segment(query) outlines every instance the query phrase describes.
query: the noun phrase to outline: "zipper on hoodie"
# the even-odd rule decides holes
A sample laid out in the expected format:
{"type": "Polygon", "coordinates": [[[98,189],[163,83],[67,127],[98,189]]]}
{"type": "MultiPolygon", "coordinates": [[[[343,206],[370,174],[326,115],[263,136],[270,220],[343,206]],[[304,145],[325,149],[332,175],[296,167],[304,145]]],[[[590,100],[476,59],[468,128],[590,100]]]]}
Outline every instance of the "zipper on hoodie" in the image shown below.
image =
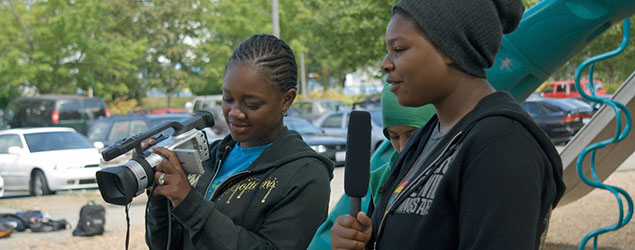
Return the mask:
{"type": "Polygon", "coordinates": [[[227,186],[226,184],[234,182],[233,181],[233,179],[237,179],[238,177],[242,177],[242,176],[251,174],[253,172],[250,170],[242,170],[229,177],[218,186],[213,192],[210,200],[214,200],[216,194],[221,194],[223,193],[219,191],[226,187],[227,186]]]}
{"type": "Polygon", "coordinates": [[[421,178],[427,174],[434,165],[438,163],[438,162],[446,153],[451,146],[453,146],[458,137],[462,136],[462,131],[459,131],[446,146],[439,156],[418,175],[411,184],[406,187],[395,199],[392,204],[389,204],[385,210],[379,225],[377,234],[376,239],[374,242],[373,249],[377,249],[377,243],[379,239],[383,226],[386,216],[398,201],[408,192],[414,187],[421,178]]]}
{"type": "MultiPolygon", "coordinates": [[[[219,171],[222,166],[222,163],[224,159],[227,155],[229,151],[231,148],[231,146],[225,146],[223,153],[221,154],[221,158],[216,161],[216,165],[214,171],[214,172],[205,192],[209,191],[209,189],[211,186],[219,171]]],[[[210,197],[210,200],[212,200],[213,194],[216,192],[214,191],[210,197]]]]}

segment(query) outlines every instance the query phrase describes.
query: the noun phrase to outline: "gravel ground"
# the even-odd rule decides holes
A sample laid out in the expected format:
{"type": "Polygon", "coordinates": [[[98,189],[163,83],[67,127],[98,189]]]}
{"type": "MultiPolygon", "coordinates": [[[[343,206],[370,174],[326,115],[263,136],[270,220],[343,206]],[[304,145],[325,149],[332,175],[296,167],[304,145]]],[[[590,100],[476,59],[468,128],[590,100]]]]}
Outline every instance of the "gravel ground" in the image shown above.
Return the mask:
{"type": "MultiPolygon", "coordinates": [[[[616,198],[608,191],[596,189],[579,200],[555,209],[552,214],[545,250],[554,250],[577,249],[581,241],[586,234],[596,229],[617,223],[619,216],[619,212],[616,198]]],[[[635,250],[635,223],[632,219],[631,222],[619,230],[603,234],[598,237],[598,249],[617,250],[635,250]]],[[[604,183],[622,188],[635,198],[635,170],[615,171],[604,183]]],[[[592,239],[586,244],[587,249],[591,249],[592,243],[592,239]]]]}
{"type": "MultiPolygon", "coordinates": [[[[102,200],[97,190],[89,191],[60,194],[53,196],[0,199],[0,213],[13,213],[19,211],[33,209],[39,209],[46,212],[53,219],[66,219],[74,229],[78,221],[80,208],[90,200],[94,200],[106,207],[107,214],[105,235],[89,237],[75,237],[71,235],[72,229],[49,233],[15,232],[8,238],[0,239],[0,249],[66,249],[70,250],[89,249],[125,249],[126,225],[124,207],[105,204],[102,200]]],[[[585,234],[597,228],[613,224],[617,221],[618,210],[615,199],[610,193],[602,190],[595,190],[588,195],[577,201],[555,209],[552,215],[545,250],[566,250],[577,249],[578,245],[585,234]]],[[[598,249],[617,250],[635,250],[635,223],[631,222],[625,227],[617,231],[601,235],[598,242],[598,249]]],[[[133,201],[130,211],[131,227],[129,249],[147,249],[144,240],[144,210],[146,199],[142,194],[133,201]]],[[[605,183],[621,187],[631,194],[635,196],[635,170],[614,172],[605,183]]],[[[336,177],[332,182],[333,190],[333,197],[339,197],[343,192],[342,184],[343,168],[338,168],[335,173],[336,177]]],[[[587,249],[591,249],[592,242],[588,242],[587,249]]]]}

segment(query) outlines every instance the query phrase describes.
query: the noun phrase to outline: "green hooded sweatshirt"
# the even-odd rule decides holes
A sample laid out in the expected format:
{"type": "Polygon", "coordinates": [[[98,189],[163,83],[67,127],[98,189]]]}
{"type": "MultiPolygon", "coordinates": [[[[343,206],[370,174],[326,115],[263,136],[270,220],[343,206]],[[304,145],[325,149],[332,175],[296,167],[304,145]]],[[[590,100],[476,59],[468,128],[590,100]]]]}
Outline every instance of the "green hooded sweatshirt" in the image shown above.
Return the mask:
{"type": "MultiPolygon", "coordinates": [[[[395,95],[389,89],[390,84],[386,84],[382,90],[381,103],[382,110],[383,130],[384,136],[389,139],[387,128],[400,125],[418,128],[426,124],[429,119],[434,115],[436,111],[433,105],[429,104],[419,107],[406,107],[399,104],[395,95]]],[[[390,157],[390,161],[371,171],[369,183],[370,191],[375,205],[379,198],[378,190],[385,182],[390,173],[391,167],[398,155],[398,151],[394,151],[390,157]]]]}

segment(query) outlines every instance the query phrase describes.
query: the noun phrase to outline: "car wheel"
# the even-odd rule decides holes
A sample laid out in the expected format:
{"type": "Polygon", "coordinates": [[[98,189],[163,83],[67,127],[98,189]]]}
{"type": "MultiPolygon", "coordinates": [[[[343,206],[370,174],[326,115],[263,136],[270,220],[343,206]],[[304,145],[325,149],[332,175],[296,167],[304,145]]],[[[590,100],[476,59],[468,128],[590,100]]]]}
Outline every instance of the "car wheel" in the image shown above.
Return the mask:
{"type": "Polygon", "coordinates": [[[35,196],[39,196],[52,194],[52,193],[49,188],[48,184],[43,172],[39,171],[35,171],[33,175],[32,176],[30,188],[30,195],[35,196]]]}

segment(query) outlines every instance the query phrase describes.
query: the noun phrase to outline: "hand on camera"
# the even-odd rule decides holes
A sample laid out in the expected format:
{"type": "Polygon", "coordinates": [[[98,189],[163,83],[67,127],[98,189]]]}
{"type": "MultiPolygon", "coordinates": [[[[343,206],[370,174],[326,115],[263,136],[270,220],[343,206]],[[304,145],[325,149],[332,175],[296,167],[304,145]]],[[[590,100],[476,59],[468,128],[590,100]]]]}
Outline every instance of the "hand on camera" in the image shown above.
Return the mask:
{"type": "MultiPolygon", "coordinates": [[[[153,145],[156,144],[156,139],[155,141],[154,137],[151,137],[145,140],[140,143],[141,148],[144,150],[153,145]]],[[[133,149],[132,152],[132,157],[135,157],[136,155],[136,149],[133,149]]]]}
{"type": "Polygon", "coordinates": [[[366,245],[370,241],[372,229],[372,220],[363,212],[359,212],[356,218],[348,214],[340,216],[337,218],[331,230],[331,241],[332,249],[365,249],[366,245]]]}
{"type": "MultiPolygon", "coordinates": [[[[162,147],[152,147],[153,151],[163,156],[164,160],[155,168],[155,174],[154,179],[157,184],[152,196],[155,197],[162,195],[168,198],[172,202],[173,207],[177,207],[185,198],[191,189],[192,188],[186,174],[183,169],[175,153],[172,151],[162,147]]],[[[152,187],[148,189],[151,191],[152,187]]]]}

